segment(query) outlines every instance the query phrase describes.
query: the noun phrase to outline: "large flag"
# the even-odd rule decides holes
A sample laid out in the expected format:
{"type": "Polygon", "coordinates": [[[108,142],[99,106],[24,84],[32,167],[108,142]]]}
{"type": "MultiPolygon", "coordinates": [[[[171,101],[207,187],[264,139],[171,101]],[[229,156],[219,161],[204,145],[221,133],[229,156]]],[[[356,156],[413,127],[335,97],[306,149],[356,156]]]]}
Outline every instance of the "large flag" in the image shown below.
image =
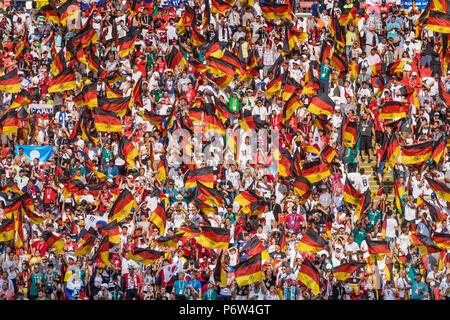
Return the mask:
{"type": "Polygon", "coordinates": [[[138,35],[137,33],[134,34],[130,32],[126,36],[119,38],[119,45],[118,49],[120,57],[123,58],[129,55],[134,51],[136,39],[137,39],[138,35]]]}
{"type": "Polygon", "coordinates": [[[331,174],[331,169],[332,169],[331,165],[325,163],[321,163],[319,159],[314,161],[306,162],[303,165],[302,172],[302,176],[306,178],[312,184],[316,183],[316,182],[320,181],[331,174]]]}
{"type": "Polygon", "coordinates": [[[441,210],[421,197],[419,195],[419,197],[424,204],[425,204],[428,209],[429,212],[432,219],[435,223],[439,223],[446,220],[447,218],[447,214],[443,212],[441,212],[441,210]]]}
{"type": "Polygon", "coordinates": [[[21,91],[20,80],[18,76],[18,72],[16,68],[10,72],[0,77],[0,91],[4,91],[10,93],[17,93],[21,91]]]}
{"type": "Polygon", "coordinates": [[[301,176],[297,177],[296,177],[293,185],[294,189],[294,192],[298,194],[301,198],[301,202],[303,203],[308,199],[311,194],[311,183],[305,177],[301,176]]]}
{"type": "Polygon", "coordinates": [[[17,113],[17,111],[13,109],[8,111],[1,117],[0,122],[1,126],[0,128],[2,133],[6,135],[11,134],[15,134],[17,135],[20,123],[17,113]]]}
{"type": "Polygon", "coordinates": [[[56,250],[59,254],[63,254],[64,252],[64,248],[66,244],[64,238],[61,237],[49,231],[44,231],[41,235],[41,236],[47,244],[50,247],[56,250]]]}
{"type": "Polygon", "coordinates": [[[183,53],[174,46],[172,46],[172,48],[168,55],[166,57],[166,61],[168,68],[172,69],[174,70],[176,66],[180,66],[180,71],[184,70],[185,67],[187,63],[183,55],[183,53]]]}
{"type": "Polygon", "coordinates": [[[126,218],[135,207],[137,207],[137,203],[134,197],[128,189],[124,189],[118,197],[114,203],[109,214],[109,220],[116,220],[119,222],[126,218]]]}
{"type": "Polygon", "coordinates": [[[421,143],[412,145],[403,145],[401,148],[401,164],[417,164],[422,163],[430,158],[431,154],[433,150],[433,141],[429,141],[421,143]]]}
{"type": "Polygon", "coordinates": [[[355,189],[348,178],[347,176],[346,178],[344,188],[344,201],[352,204],[358,206],[363,196],[362,194],[355,189]]]}
{"type": "Polygon", "coordinates": [[[130,104],[131,98],[129,95],[128,97],[112,98],[99,98],[98,101],[98,107],[103,110],[111,112],[114,112],[116,115],[121,117],[124,116],[130,104]]]}
{"type": "Polygon", "coordinates": [[[321,157],[323,161],[330,164],[331,163],[332,163],[337,154],[337,150],[331,146],[330,145],[326,145],[321,152],[321,157]]]}
{"type": "Polygon", "coordinates": [[[180,241],[184,235],[183,233],[177,233],[177,234],[170,236],[160,237],[153,241],[151,245],[151,246],[170,247],[177,247],[180,241]]]}
{"type": "Polygon", "coordinates": [[[422,256],[427,255],[433,253],[437,253],[443,250],[437,246],[430,237],[425,236],[423,235],[411,234],[410,237],[410,241],[412,245],[418,247],[420,252],[422,256]]]}
{"type": "Polygon", "coordinates": [[[434,160],[435,163],[438,164],[440,160],[444,155],[446,151],[446,138],[443,134],[441,137],[441,138],[434,142],[433,147],[433,149],[431,155],[431,159],[434,160]]]}
{"type": "Polygon", "coordinates": [[[165,256],[165,252],[158,251],[147,248],[143,248],[135,247],[133,251],[129,253],[129,257],[133,260],[141,263],[145,265],[151,265],[160,258],[165,256]]]}
{"type": "Polygon", "coordinates": [[[31,94],[30,92],[24,89],[22,89],[16,96],[13,101],[10,107],[12,109],[19,108],[30,104],[35,99],[31,94]]]}
{"type": "Polygon", "coordinates": [[[253,236],[252,238],[245,242],[244,246],[242,247],[242,251],[247,253],[248,257],[251,257],[256,255],[261,254],[262,261],[263,260],[268,260],[270,257],[267,250],[262,242],[257,236],[253,236]]]}
{"type": "Polygon", "coordinates": [[[201,232],[197,239],[197,243],[205,247],[212,249],[220,249],[227,250],[229,245],[230,239],[231,239],[230,230],[221,228],[203,226],[201,228],[201,232]]]}
{"type": "Polygon", "coordinates": [[[158,226],[159,234],[160,236],[164,235],[165,231],[166,219],[166,214],[165,207],[164,203],[159,203],[153,212],[150,217],[150,221],[156,225],[157,228],[158,226]]]}
{"type": "Polygon", "coordinates": [[[260,206],[265,204],[263,198],[258,196],[256,193],[248,189],[239,193],[235,198],[234,201],[241,205],[241,209],[244,214],[259,214],[259,212],[253,212],[258,209],[260,210],[260,206]]]}
{"type": "Polygon", "coordinates": [[[264,3],[260,3],[260,7],[262,11],[263,16],[268,19],[271,20],[280,19],[283,17],[288,20],[292,19],[290,17],[290,9],[288,4],[279,4],[275,2],[273,2],[265,1],[264,3]]]}
{"type": "Polygon", "coordinates": [[[384,149],[383,155],[382,156],[381,161],[386,163],[386,169],[388,166],[392,168],[396,165],[398,160],[398,156],[401,154],[401,150],[399,142],[395,133],[394,133],[389,140],[384,149]]]}
{"type": "Polygon", "coordinates": [[[242,260],[234,267],[235,271],[235,279],[238,286],[248,285],[252,283],[257,282],[265,278],[264,272],[262,270],[262,259],[260,254],[254,256],[244,260],[242,260]]]}
{"type": "Polygon", "coordinates": [[[193,170],[189,170],[185,175],[184,177],[185,189],[188,190],[193,187],[197,187],[197,181],[201,182],[206,186],[212,189],[214,185],[213,181],[214,177],[213,170],[215,169],[211,166],[207,166],[209,167],[205,167],[193,170]]]}
{"type": "Polygon", "coordinates": [[[50,159],[53,155],[53,147],[51,146],[36,146],[20,145],[16,145],[15,147],[15,151],[16,157],[19,153],[20,148],[21,149],[23,150],[23,154],[27,157],[30,162],[33,162],[34,159],[37,158],[41,164],[44,163],[50,159]]]}
{"type": "Polygon", "coordinates": [[[243,117],[239,122],[240,127],[244,130],[246,131],[251,130],[255,130],[259,129],[264,128],[265,122],[261,120],[260,120],[259,116],[254,115],[252,116],[243,117]]]}
{"type": "Polygon", "coordinates": [[[112,112],[103,110],[96,107],[93,109],[93,113],[95,122],[95,127],[98,132],[122,132],[122,123],[121,119],[112,112]]]}
{"type": "Polygon", "coordinates": [[[12,219],[4,219],[1,224],[0,227],[0,242],[4,242],[9,241],[14,239],[15,235],[15,231],[14,227],[16,222],[12,219]]]}
{"type": "Polygon", "coordinates": [[[126,163],[131,169],[135,169],[136,160],[135,160],[139,155],[139,151],[127,137],[123,136],[119,142],[119,148],[121,155],[124,159],[126,163]]]}
{"type": "Polygon", "coordinates": [[[389,101],[385,103],[384,103],[379,112],[379,118],[382,119],[391,119],[406,118],[409,112],[409,108],[410,108],[409,104],[406,104],[402,102],[396,101],[389,101]]]}
{"type": "Polygon", "coordinates": [[[372,240],[366,239],[366,243],[367,243],[370,256],[370,260],[371,264],[375,262],[375,260],[382,260],[386,254],[389,254],[390,252],[389,246],[387,241],[383,240],[380,241],[376,240],[372,240]]]}
{"type": "Polygon", "coordinates": [[[294,94],[285,102],[283,110],[282,117],[281,121],[283,125],[286,125],[287,121],[289,121],[297,109],[303,106],[303,104],[299,95],[295,94],[294,94]]]}
{"type": "Polygon", "coordinates": [[[197,237],[200,235],[201,231],[199,228],[192,224],[179,228],[181,229],[176,233],[179,234],[183,234],[184,237],[192,238],[197,237]]]}
{"type": "Polygon", "coordinates": [[[358,140],[358,131],[356,122],[348,120],[344,123],[343,128],[342,136],[343,140],[343,144],[348,147],[353,148],[356,144],[358,140]]]}
{"type": "Polygon", "coordinates": [[[431,10],[427,19],[427,29],[435,32],[447,34],[450,33],[450,15],[447,8],[447,12],[445,13],[439,11],[431,10]]]}
{"type": "Polygon", "coordinates": [[[66,68],[54,78],[51,81],[48,88],[48,92],[51,93],[64,91],[71,90],[76,88],[76,77],[74,71],[70,68],[66,68]]]}
{"type": "Polygon", "coordinates": [[[340,265],[334,268],[333,273],[334,277],[338,280],[344,281],[345,282],[353,273],[364,265],[364,264],[359,263],[355,262],[351,262],[341,265],[340,265]]]}
{"type": "Polygon", "coordinates": [[[95,107],[99,105],[99,102],[97,96],[97,83],[93,83],[83,87],[82,92],[84,102],[84,106],[85,105],[91,108],[95,107]]]}
{"type": "Polygon", "coordinates": [[[279,152],[280,158],[278,161],[278,171],[277,169],[278,176],[283,177],[288,177],[292,176],[294,171],[293,168],[293,160],[291,155],[287,149],[279,152]]]}
{"type": "Polygon", "coordinates": [[[120,242],[120,234],[119,225],[116,219],[113,220],[107,224],[100,227],[101,231],[100,232],[102,236],[106,235],[107,233],[109,236],[109,242],[115,244],[119,244],[120,242]]]}
{"type": "Polygon", "coordinates": [[[95,244],[95,241],[98,235],[96,231],[91,227],[90,229],[86,231],[85,228],[83,234],[80,233],[80,239],[77,244],[75,248],[75,251],[74,256],[86,255],[90,254],[95,244]]]}
{"type": "Polygon", "coordinates": [[[106,266],[111,264],[110,259],[109,247],[110,247],[109,235],[107,234],[102,237],[102,238],[98,246],[93,255],[93,260],[96,262],[97,266],[106,266]]]}
{"type": "Polygon", "coordinates": [[[321,238],[319,234],[312,229],[311,228],[306,231],[306,232],[301,239],[298,245],[298,251],[316,253],[324,249],[326,245],[326,241],[322,238],[321,238]]]}
{"type": "Polygon", "coordinates": [[[298,272],[298,274],[297,279],[300,281],[309,288],[310,288],[315,295],[318,295],[320,292],[320,275],[318,271],[314,266],[308,259],[304,259],[302,264],[298,272]]]}
{"type": "Polygon", "coordinates": [[[206,204],[211,205],[215,205],[219,207],[224,205],[225,203],[225,199],[223,193],[213,188],[210,188],[198,181],[197,182],[197,186],[193,194],[194,197],[201,200],[202,201],[206,204]]]}
{"type": "Polygon", "coordinates": [[[307,109],[309,111],[314,114],[319,115],[330,115],[334,114],[334,110],[335,104],[331,98],[329,98],[329,96],[325,94],[321,94],[313,98],[307,109]]]}
{"type": "Polygon", "coordinates": [[[214,13],[224,14],[231,8],[231,4],[226,2],[227,1],[219,0],[211,0],[211,5],[212,7],[211,11],[214,15],[214,13]]]}
{"type": "Polygon", "coordinates": [[[215,282],[221,285],[226,286],[228,281],[227,278],[227,274],[223,265],[222,264],[222,259],[223,251],[221,251],[218,258],[214,269],[214,274],[213,274],[215,282]]]}
{"type": "Polygon", "coordinates": [[[443,199],[448,202],[450,202],[450,189],[445,184],[441,182],[430,178],[426,178],[428,184],[432,190],[436,193],[439,198],[443,199]]]}
{"type": "Polygon", "coordinates": [[[56,12],[58,15],[59,19],[59,23],[63,26],[67,26],[68,21],[76,20],[79,16],[80,9],[80,5],[78,4],[77,0],[67,0],[57,8],[56,7],[56,12]]]}
{"type": "Polygon", "coordinates": [[[445,250],[449,250],[450,248],[450,234],[446,233],[434,233],[432,237],[431,238],[438,247],[445,250]]]}

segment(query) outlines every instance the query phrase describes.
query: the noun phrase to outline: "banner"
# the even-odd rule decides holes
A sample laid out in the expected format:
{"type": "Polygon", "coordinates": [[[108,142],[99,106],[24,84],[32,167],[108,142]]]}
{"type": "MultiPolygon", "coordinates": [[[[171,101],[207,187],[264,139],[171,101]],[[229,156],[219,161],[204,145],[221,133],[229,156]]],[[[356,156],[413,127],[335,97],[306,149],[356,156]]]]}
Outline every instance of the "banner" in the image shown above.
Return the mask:
{"type": "Polygon", "coordinates": [[[29,107],[29,113],[46,114],[53,114],[53,104],[30,104],[29,107]]]}
{"type": "Polygon", "coordinates": [[[30,162],[31,162],[36,158],[38,158],[40,163],[42,163],[48,160],[52,157],[53,153],[53,147],[51,146],[35,146],[21,145],[17,145],[15,148],[15,155],[17,156],[19,153],[19,149],[23,148],[23,154],[27,156],[30,162]]]}

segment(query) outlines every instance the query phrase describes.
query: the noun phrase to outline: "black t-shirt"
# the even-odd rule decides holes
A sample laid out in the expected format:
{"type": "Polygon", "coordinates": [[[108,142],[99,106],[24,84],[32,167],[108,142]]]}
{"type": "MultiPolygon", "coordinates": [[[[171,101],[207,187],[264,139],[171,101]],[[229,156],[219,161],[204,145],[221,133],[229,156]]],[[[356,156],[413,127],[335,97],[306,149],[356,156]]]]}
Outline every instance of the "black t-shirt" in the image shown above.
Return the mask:
{"type": "Polygon", "coordinates": [[[247,295],[248,291],[248,286],[246,285],[244,286],[237,286],[236,293],[236,295],[243,296],[247,295]]]}
{"type": "Polygon", "coordinates": [[[267,289],[268,290],[269,290],[271,286],[276,284],[276,281],[275,276],[272,275],[270,278],[265,278],[267,279],[263,280],[264,284],[267,289]]]}
{"type": "Polygon", "coordinates": [[[275,251],[270,254],[270,255],[272,259],[276,260],[280,260],[286,258],[286,254],[283,252],[281,251],[277,252],[275,251]]]}
{"type": "Polygon", "coordinates": [[[432,59],[432,65],[436,67],[439,66],[439,69],[441,65],[441,61],[439,53],[435,51],[432,51],[432,55],[431,53],[432,59]]]}
{"type": "Polygon", "coordinates": [[[363,136],[370,137],[372,134],[372,127],[374,126],[373,122],[366,120],[364,120],[360,122],[361,134],[363,136]]]}

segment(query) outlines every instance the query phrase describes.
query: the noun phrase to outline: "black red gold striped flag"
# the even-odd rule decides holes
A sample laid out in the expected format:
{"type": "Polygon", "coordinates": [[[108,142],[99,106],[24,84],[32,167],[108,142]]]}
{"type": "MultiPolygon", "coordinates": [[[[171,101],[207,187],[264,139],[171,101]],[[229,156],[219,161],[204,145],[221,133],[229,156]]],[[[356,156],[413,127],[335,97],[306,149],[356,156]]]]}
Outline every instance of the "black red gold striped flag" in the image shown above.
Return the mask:
{"type": "Polygon", "coordinates": [[[331,165],[325,163],[321,163],[319,159],[314,161],[306,162],[303,164],[302,173],[301,171],[302,176],[306,178],[311,184],[313,184],[319,181],[332,174],[331,173],[331,169],[332,169],[331,165]]]}
{"type": "Polygon", "coordinates": [[[96,262],[97,266],[103,267],[111,264],[110,258],[110,254],[109,250],[110,246],[109,235],[107,234],[102,237],[102,238],[100,242],[93,255],[92,259],[96,262]]]}
{"type": "Polygon", "coordinates": [[[178,245],[184,235],[183,233],[179,233],[171,236],[160,237],[153,241],[151,245],[151,246],[168,247],[178,247],[178,245]]]}
{"type": "Polygon", "coordinates": [[[183,36],[186,32],[186,26],[192,25],[191,24],[194,19],[196,14],[193,8],[186,4],[185,9],[182,14],[177,24],[178,35],[183,36]]]}
{"type": "Polygon", "coordinates": [[[330,145],[326,145],[323,149],[321,153],[321,157],[324,162],[329,163],[333,162],[333,160],[337,155],[337,150],[331,146],[330,145]]]}
{"type": "Polygon", "coordinates": [[[108,216],[110,221],[115,220],[119,222],[126,218],[137,205],[135,198],[128,189],[124,189],[117,198],[114,203],[110,211],[108,216]]]}
{"type": "Polygon", "coordinates": [[[192,224],[191,224],[180,228],[180,230],[176,233],[180,233],[183,234],[184,237],[197,237],[200,235],[201,231],[199,228],[192,224]]]}
{"type": "Polygon", "coordinates": [[[437,246],[442,249],[447,250],[449,250],[450,248],[450,234],[446,233],[439,233],[435,232],[431,238],[436,245],[437,246]]]}
{"type": "Polygon", "coordinates": [[[139,262],[145,265],[151,265],[159,259],[165,256],[165,252],[153,250],[148,248],[143,248],[135,247],[133,251],[130,255],[129,255],[132,260],[139,262]]]}
{"type": "Polygon", "coordinates": [[[262,259],[260,254],[254,256],[244,260],[242,260],[234,267],[235,271],[235,279],[238,286],[242,286],[251,284],[265,278],[264,272],[262,270],[262,259]]]}
{"type": "Polygon", "coordinates": [[[334,268],[333,273],[334,278],[338,280],[345,281],[356,271],[365,265],[366,264],[354,262],[349,262],[351,263],[346,263],[338,266],[334,268]]]}
{"type": "Polygon", "coordinates": [[[17,135],[20,123],[18,118],[17,111],[13,109],[8,111],[4,114],[0,120],[1,126],[1,132],[6,135],[10,134],[14,134],[17,135]]]}
{"type": "Polygon", "coordinates": [[[358,204],[356,210],[355,208],[355,213],[358,219],[358,224],[361,219],[363,214],[368,210],[372,202],[372,200],[371,191],[369,187],[362,195],[362,197],[359,204],[358,204]]]}
{"type": "Polygon", "coordinates": [[[130,107],[134,106],[135,105],[139,105],[142,109],[144,106],[142,95],[142,76],[135,84],[133,87],[132,94],[132,99],[130,102],[130,107]]]}
{"type": "Polygon", "coordinates": [[[234,201],[236,201],[241,207],[242,212],[245,214],[259,214],[259,212],[255,212],[253,211],[258,211],[262,209],[260,207],[264,205],[264,199],[256,194],[254,191],[248,190],[246,190],[241,192],[235,197],[234,201]]]}
{"type": "Polygon", "coordinates": [[[160,155],[159,161],[157,166],[156,173],[157,179],[162,182],[166,180],[167,178],[167,170],[168,166],[166,157],[164,156],[166,155],[160,155]]]}
{"type": "Polygon", "coordinates": [[[310,112],[317,115],[330,115],[334,114],[334,110],[335,104],[333,100],[326,94],[323,93],[313,98],[307,109],[310,112]]]}
{"type": "Polygon", "coordinates": [[[11,104],[10,108],[13,109],[19,108],[31,104],[29,103],[33,102],[34,98],[28,90],[22,89],[17,96],[16,96],[11,104]]]}
{"type": "Polygon", "coordinates": [[[123,58],[129,55],[134,51],[135,45],[136,40],[138,35],[137,33],[128,33],[126,36],[119,38],[119,45],[118,49],[120,57],[123,58]]]}
{"type": "Polygon", "coordinates": [[[14,239],[15,235],[15,228],[14,230],[15,223],[13,219],[4,219],[1,224],[0,227],[0,242],[4,242],[9,241],[14,239]]]}
{"type": "Polygon", "coordinates": [[[253,237],[246,241],[242,248],[242,251],[247,253],[248,257],[251,257],[256,255],[261,254],[262,261],[263,260],[268,260],[270,257],[263,243],[257,236],[253,236],[253,237]]]}
{"type": "Polygon", "coordinates": [[[50,70],[54,77],[55,76],[56,76],[62,72],[66,67],[66,61],[65,57],[64,50],[60,49],[60,50],[57,54],[56,51],[53,51],[54,55],[53,54],[54,59],[51,65],[51,69],[50,70]]]}
{"type": "Polygon", "coordinates": [[[346,60],[346,56],[343,54],[341,54],[338,52],[334,53],[333,54],[330,61],[330,65],[335,67],[336,69],[339,73],[339,78],[341,78],[345,76],[347,74],[348,70],[348,66],[346,60]],[[344,59],[342,58],[343,56],[344,58],[344,59]]]}
{"type": "Polygon", "coordinates": [[[356,145],[358,138],[359,132],[358,134],[357,123],[354,121],[350,121],[348,120],[343,126],[343,141],[345,146],[352,148],[356,145]]]}
{"type": "Polygon", "coordinates": [[[348,178],[349,177],[346,177],[343,195],[344,193],[344,201],[352,204],[356,206],[360,204],[360,201],[363,196],[362,194],[355,189],[348,178]]]}
{"type": "Polygon", "coordinates": [[[56,7],[56,12],[58,15],[59,19],[59,23],[63,26],[67,26],[68,21],[72,21],[77,19],[79,15],[80,10],[80,6],[77,0],[68,0],[65,2],[57,8],[56,7]]]}
{"type": "Polygon", "coordinates": [[[154,126],[159,127],[164,120],[169,116],[165,115],[159,115],[153,112],[146,109],[145,109],[142,115],[144,121],[148,121],[154,126]]]}
{"type": "Polygon", "coordinates": [[[18,199],[21,203],[21,208],[23,212],[24,215],[27,216],[30,221],[34,224],[39,225],[39,224],[48,219],[44,216],[38,215],[39,214],[35,213],[35,208],[33,200],[30,195],[31,194],[25,193],[18,199]]]}
{"type": "Polygon", "coordinates": [[[103,236],[107,234],[109,235],[109,242],[115,244],[119,244],[120,242],[120,231],[118,222],[114,219],[107,224],[101,226],[99,231],[101,234],[103,236]]]}
{"type": "Polygon", "coordinates": [[[326,241],[322,238],[321,238],[319,234],[312,229],[311,228],[306,231],[306,232],[301,239],[297,247],[298,251],[316,253],[324,249],[326,245],[326,241]]]}
{"type": "Polygon", "coordinates": [[[223,249],[220,253],[215,266],[213,277],[214,275],[214,280],[220,285],[226,286],[228,281],[228,277],[224,266],[222,265],[223,263],[222,258],[224,250],[223,252],[223,249]]]}
{"type": "MultiPolygon", "coordinates": [[[[122,93],[115,89],[107,82],[105,84],[106,98],[110,99],[111,98],[119,98],[123,97],[123,93],[122,93]]],[[[149,112],[146,108],[145,111],[145,112],[149,112]]]]}
{"type": "Polygon", "coordinates": [[[406,118],[409,112],[410,105],[409,107],[409,105],[402,102],[396,101],[389,101],[385,103],[384,103],[380,111],[379,112],[379,118],[382,119],[391,119],[406,118]]]}
{"type": "Polygon", "coordinates": [[[95,244],[96,239],[98,235],[97,231],[93,228],[92,227],[88,230],[84,229],[80,234],[80,238],[75,247],[75,251],[74,256],[77,256],[86,255],[90,254],[95,244]]]}
{"type": "Polygon", "coordinates": [[[201,232],[197,239],[197,243],[205,247],[212,249],[220,249],[227,250],[229,245],[230,239],[231,239],[230,230],[221,228],[202,226],[201,228],[201,232]]]}
{"type": "Polygon", "coordinates": [[[208,63],[207,68],[214,74],[218,76],[227,76],[234,77],[236,73],[237,67],[232,64],[225,59],[224,58],[225,56],[219,59],[212,56],[210,56],[208,60],[207,59],[208,63]]]}
{"type": "Polygon", "coordinates": [[[300,281],[309,288],[310,288],[315,295],[318,295],[320,292],[320,277],[319,273],[317,269],[308,259],[304,259],[302,264],[298,272],[297,279],[298,280],[300,281]]]}
{"type": "Polygon", "coordinates": [[[280,158],[278,161],[278,171],[277,169],[278,176],[284,177],[288,177],[292,176],[294,171],[292,170],[293,164],[293,160],[291,155],[287,149],[279,152],[280,158]]]}
{"type": "Polygon", "coordinates": [[[219,42],[213,42],[206,48],[205,53],[205,58],[208,59],[209,59],[210,56],[217,58],[222,58],[223,54],[222,50],[220,46],[219,42]]]}
{"type": "Polygon", "coordinates": [[[166,219],[166,214],[164,202],[157,205],[157,206],[150,217],[150,221],[158,228],[160,236],[164,235],[165,231],[166,219]]]}
{"type": "Polygon", "coordinates": [[[265,122],[260,119],[259,116],[252,115],[252,116],[243,117],[239,122],[240,128],[241,128],[246,131],[259,129],[264,128],[265,124],[265,122]]]}
{"type": "Polygon", "coordinates": [[[223,193],[213,188],[210,188],[205,185],[201,182],[197,180],[197,186],[193,194],[196,198],[201,200],[202,201],[206,204],[213,205],[215,205],[219,207],[224,205],[225,203],[225,199],[223,193]]]}
{"type": "Polygon", "coordinates": [[[441,138],[434,142],[433,147],[433,149],[431,154],[431,158],[437,165],[441,159],[444,155],[446,151],[446,139],[445,135],[442,135],[441,138]]]}
{"type": "Polygon", "coordinates": [[[51,81],[48,88],[48,92],[51,93],[64,91],[71,90],[76,88],[76,77],[74,71],[70,68],[66,68],[54,78],[51,81]]]}
{"type": "Polygon", "coordinates": [[[59,24],[59,18],[57,13],[55,9],[52,5],[48,4],[40,8],[40,11],[42,15],[45,19],[45,21],[51,21],[55,24],[59,24]]]}
{"type": "Polygon", "coordinates": [[[206,42],[206,38],[202,35],[198,29],[198,28],[195,23],[192,23],[191,26],[191,36],[190,40],[192,45],[195,47],[201,46],[205,44],[206,42]]]}
{"type": "Polygon", "coordinates": [[[13,69],[12,71],[0,77],[0,91],[2,91],[10,93],[17,93],[21,91],[20,80],[18,76],[18,72],[17,69],[13,69]]]}
{"type": "Polygon", "coordinates": [[[269,97],[280,94],[281,92],[282,78],[279,70],[278,68],[275,72],[274,76],[270,82],[266,84],[265,90],[264,92],[267,97],[269,97]]]}
{"type": "Polygon", "coordinates": [[[412,245],[418,248],[422,256],[427,255],[433,253],[437,253],[443,250],[437,246],[431,238],[423,235],[414,234],[410,234],[410,241],[412,245]]]}
{"type": "Polygon", "coordinates": [[[82,90],[82,93],[84,101],[84,105],[89,106],[87,107],[93,108],[99,105],[99,100],[97,96],[97,84],[95,81],[94,83],[84,86],[82,90]]]}
{"type": "Polygon", "coordinates": [[[262,13],[264,17],[270,20],[280,19],[283,17],[287,19],[287,20],[291,20],[290,13],[291,13],[290,6],[287,4],[279,4],[275,2],[274,2],[265,1],[265,2],[260,4],[260,6],[262,13]]]}
{"type": "Polygon", "coordinates": [[[179,66],[179,71],[183,71],[187,63],[183,55],[183,53],[174,46],[172,46],[172,48],[168,55],[166,57],[166,61],[168,68],[169,68],[174,70],[176,66],[179,66]]]}
{"type": "Polygon", "coordinates": [[[297,109],[303,106],[303,103],[299,95],[292,95],[285,103],[283,109],[282,117],[281,122],[285,126],[288,120],[289,121],[297,109]]]}
{"type": "Polygon", "coordinates": [[[99,98],[98,101],[98,107],[103,110],[110,112],[114,112],[116,115],[121,117],[124,116],[130,104],[131,98],[129,95],[128,97],[114,98],[99,98]]]}
{"type": "Polygon", "coordinates": [[[282,97],[284,101],[288,101],[295,93],[297,93],[300,88],[300,84],[290,77],[287,77],[287,78],[284,85],[283,86],[283,93],[282,97]]]}
{"type": "Polygon", "coordinates": [[[87,22],[87,24],[84,28],[84,29],[79,32],[74,38],[74,40],[73,44],[76,48],[79,44],[83,48],[96,43],[98,39],[98,35],[96,30],[93,27],[91,23],[87,22]]]}
{"type": "MultiPolygon", "coordinates": [[[[88,69],[97,73],[99,73],[100,68],[101,66],[101,62],[94,48],[91,43],[87,55],[87,63],[88,69]]],[[[108,83],[105,84],[109,85],[108,83]]]]}
{"type": "Polygon", "coordinates": [[[450,202],[450,189],[443,183],[439,181],[426,177],[428,184],[433,191],[437,194],[439,198],[443,199],[448,202],[450,202]]]}
{"type": "Polygon", "coordinates": [[[106,111],[96,107],[93,108],[93,112],[95,123],[95,127],[98,132],[122,132],[123,127],[122,126],[122,122],[120,118],[116,116],[114,112],[106,111]]]}
{"type": "Polygon", "coordinates": [[[430,157],[433,150],[433,141],[428,141],[422,143],[411,145],[403,145],[401,148],[401,164],[418,164],[428,160],[430,157]]]}
{"type": "Polygon", "coordinates": [[[432,10],[429,13],[427,20],[427,29],[435,32],[447,34],[450,33],[450,15],[448,10],[448,8],[446,13],[438,11],[432,10]]]}
{"type": "Polygon", "coordinates": [[[368,248],[370,256],[370,262],[373,263],[377,260],[382,260],[386,254],[389,254],[390,252],[389,246],[387,241],[383,240],[371,240],[367,238],[366,241],[368,248]]]}
{"type": "Polygon", "coordinates": [[[119,148],[121,155],[124,159],[126,163],[129,167],[133,169],[135,168],[136,160],[135,160],[138,155],[139,157],[139,151],[127,137],[123,136],[119,142],[119,148]]]}
{"type": "Polygon", "coordinates": [[[205,133],[209,131],[221,134],[222,136],[226,135],[226,131],[223,125],[220,120],[219,120],[215,114],[211,114],[207,115],[204,115],[203,120],[203,132],[205,133]]]}
{"type": "Polygon", "coordinates": [[[447,214],[443,212],[441,212],[441,210],[421,197],[419,195],[419,197],[428,209],[429,212],[432,219],[435,223],[439,223],[446,220],[447,218],[447,214]]]}
{"type": "Polygon", "coordinates": [[[210,188],[213,188],[214,184],[213,182],[214,178],[213,170],[214,170],[212,166],[207,166],[209,167],[198,168],[200,169],[191,170],[187,171],[184,178],[185,186],[186,190],[188,190],[193,187],[197,187],[197,181],[201,182],[206,186],[210,188]]]}
{"type": "Polygon", "coordinates": [[[216,13],[221,14],[225,14],[231,7],[232,6],[228,3],[222,0],[211,0],[211,7],[212,5],[211,11],[214,15],[216,13]]]}
{"type": "Polygon", "coordinates": [[[386,169],[388,166],[392,168],[396,165],[398,160],[398,156],[401,154],[401,150],[399,142],[395,133],[394,132],[386,145],[382,156],[381,161],[386,163],[386,169]]]}
{"type": "Polygon", "coordinates": [[[294,192],[298,194],[300,196],[301,200],[302,203],[306,201],[309,197],[311,194],[311,184],[305,177],[299,176],[301,177],[296,177],[293,185],[294,189],[294,192]]]}
{"type": "Polygon", "coordinates": [[[64,252],[64,248],[66,244],[65,239],[49,231],[44,231],[41,235],[41,236],[47,244],[50,247],[56,250],[59,254],[63,254],[64,252]]]}

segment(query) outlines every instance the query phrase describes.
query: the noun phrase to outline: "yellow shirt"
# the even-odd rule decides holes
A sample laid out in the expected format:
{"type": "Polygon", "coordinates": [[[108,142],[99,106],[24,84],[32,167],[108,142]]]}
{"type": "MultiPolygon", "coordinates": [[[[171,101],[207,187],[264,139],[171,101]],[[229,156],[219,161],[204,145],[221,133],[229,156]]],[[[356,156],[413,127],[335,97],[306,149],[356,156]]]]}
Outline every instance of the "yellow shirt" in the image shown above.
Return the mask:
{"type": "Polygon", "coordinates": [[[355,41],[357,40],[357,36],[355,32],[353,31],[354,32],[347,31],[346,36],[346,45],[348,46],[352,46],[355,41]]]}

